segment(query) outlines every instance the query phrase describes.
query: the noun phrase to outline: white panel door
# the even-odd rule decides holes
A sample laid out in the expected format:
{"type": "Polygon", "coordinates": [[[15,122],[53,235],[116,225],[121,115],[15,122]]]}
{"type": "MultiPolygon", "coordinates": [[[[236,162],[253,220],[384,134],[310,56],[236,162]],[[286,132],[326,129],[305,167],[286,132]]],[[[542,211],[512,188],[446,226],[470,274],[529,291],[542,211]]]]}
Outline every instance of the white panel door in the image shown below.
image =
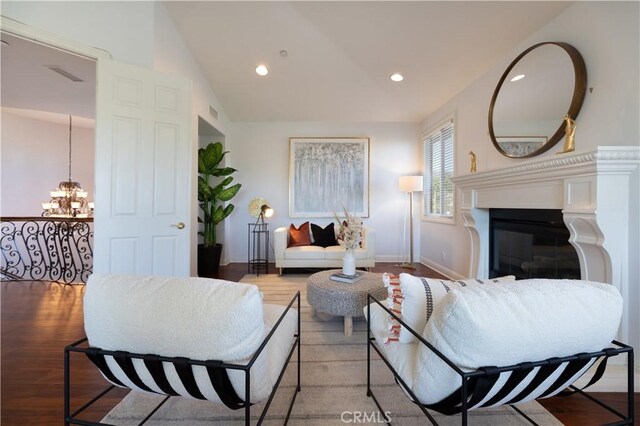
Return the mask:
{"type": "Polygon", "coordinates": [[[98,67],[96,130],[94,273],[121,273],[188,276],[190,271],[190,211],[195,200],[190,199],[191,150],[190,131],[190,80],[159,74],[151,70],[107,60],[99,60],[98,67]]]}

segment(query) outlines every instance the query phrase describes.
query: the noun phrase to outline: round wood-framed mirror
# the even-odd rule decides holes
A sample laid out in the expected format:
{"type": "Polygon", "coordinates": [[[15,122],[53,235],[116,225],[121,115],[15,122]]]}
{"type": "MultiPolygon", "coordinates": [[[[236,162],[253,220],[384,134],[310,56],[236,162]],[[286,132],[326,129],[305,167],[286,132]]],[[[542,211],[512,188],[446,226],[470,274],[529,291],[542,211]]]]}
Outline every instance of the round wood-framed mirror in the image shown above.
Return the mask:
{"type": "Polygon", "coordinates": [[[575,120],[580,110],[585,96],[587,76],[585,63],[577,49],[565,42],[543,42],[531,46],[515,58],[500,78],[491,100],[488,118],[489,134],[493,144],[500,153],[511,158],[526,158],[538,155],[548,150],[564,136],[564,119],[566,115],[575,120]]]}

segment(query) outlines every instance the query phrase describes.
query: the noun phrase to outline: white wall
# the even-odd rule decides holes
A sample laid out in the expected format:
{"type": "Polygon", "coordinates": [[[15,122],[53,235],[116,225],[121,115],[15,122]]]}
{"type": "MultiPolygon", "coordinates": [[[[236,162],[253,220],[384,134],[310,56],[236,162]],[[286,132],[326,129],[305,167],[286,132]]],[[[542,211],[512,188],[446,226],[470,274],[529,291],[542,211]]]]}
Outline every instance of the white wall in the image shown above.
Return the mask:
{"type": "MultiPolygon", "coordinates": [[[[487,116],[490,100],[496,85],[504,70],[517,55],[533,44],[544,41],[563,41],[571,44],[579,50],[585,61],[588,75],[587,88],[593,88],[593,92],[587,91],[584,103],[577,119],[576,144],[576,153],[593,151],[598,145],[638,145],[640,141],[639,130],[640,111],[639,104],[640,82],[639,47],[639,2],[576,2],[564,12],[517,47],[489,72],[477,80],[427,118],[421,125],[422,130],[427,130],[451,113],[456,113],[455,175],[461,175],[469,173],[469,151],[473,150],[477,155],[477,170],[482,171],[518,165],[526,161],[504,157],[495,150],[488,136],[487,116]]],[[[434,263],[444,272],[454,276],[463,276],[468,272],[470,240],[462,222],[458,217],[455,225],[421,222],[421,254],[423,263],[434,263]],[[446,260],[442,260],[442,250],[446,260]]],[[[556,157],[555,152],[562,148],[562,139],[557,145],[535,159],[556,157]]],[[[640,258],[637,252],[631,258],[640,258]]]]}
{"type": "Polygon", "coordinates": [[[165,73],[187,77],[192,80],[193,85],[192,96],[192,106],[195,117],[200,116],[215,128],[224,134],[228,134],[229,122],[221,104],[212,90],[207,79],[203,74],[177,30],[170,16],[162,3],[157,3],[155,8],[154,39],[154,69],[165,73]],[[218,120],[209,114],[210,104],[218,111],[218,120]]]}
{"type": "MultiPolygon", "coordinates": [[[[49,201],[49,191],[55,189],[59,182],[68,180],[68,125],[56,124],[10,113],[3,110],[1,117],[2,123],[1,136],[2,140],[1,151],[1,184],[0,213],[3,217],[10,216],[40,216],[42,212],[41,203],[49,201]]],[[[93,201],[94,177],[94,129],[74,126],[72,133],[72,178],[81,184],[83,189],[89,192],[88,199],[93,201]]]]}
{"type": "Polygon", "coordinates": [[[418,173],[421,167],[418,139],[418,125],[413,123],[234,123],[232,128],[233,144],[229,146],[233,167],[238,168],[237,179],[243,186],[233,202],[236,208],[227,227],[232,237],[226,240],[233,262],[247,262],[247,224],[256,220],[247,211],[248,203],[255,197],[262,197],[268,200],[275,211],[274,216],[269,219],[270,230],[293,223],[298,225],[308,220],[320,224],[330,223],[332,218],[288,218],[289,137],[370,137],[370,217],[364,219],[364,223],[377,231],[376,257],[378,261],[397,261],[407,251],[403,244],[403,220],[406,203],[406,196],[398,191],[398,176],[418,173]]]}
{"type": "Polygon", "coordinates": [[[153,66],[153,12],[156,2],[138,1],[37,1],[33,2],[17,1],[2,1],[1,14],[25,24],[89,46],[103,49],[111,53],[114,59],[128,63],[149,67],[153,66]]]}

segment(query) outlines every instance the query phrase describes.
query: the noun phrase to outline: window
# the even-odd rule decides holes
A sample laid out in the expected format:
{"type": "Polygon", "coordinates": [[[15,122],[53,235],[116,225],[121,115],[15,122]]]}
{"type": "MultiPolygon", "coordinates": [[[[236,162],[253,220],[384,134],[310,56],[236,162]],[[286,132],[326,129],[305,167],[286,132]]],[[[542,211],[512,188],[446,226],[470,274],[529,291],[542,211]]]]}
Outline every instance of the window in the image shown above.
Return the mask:
{"type": "Polygon", "coordinates": [[[439,125],[426,134],[424,141],[425,179],[424,192],[424,211],[427,217],[434,218],[453,219],[454,211],[454,188],[451,178],[454,172],[454,157],[453,153],[454,135],[454,119],[448,119],[447,121],[439,125]]]}

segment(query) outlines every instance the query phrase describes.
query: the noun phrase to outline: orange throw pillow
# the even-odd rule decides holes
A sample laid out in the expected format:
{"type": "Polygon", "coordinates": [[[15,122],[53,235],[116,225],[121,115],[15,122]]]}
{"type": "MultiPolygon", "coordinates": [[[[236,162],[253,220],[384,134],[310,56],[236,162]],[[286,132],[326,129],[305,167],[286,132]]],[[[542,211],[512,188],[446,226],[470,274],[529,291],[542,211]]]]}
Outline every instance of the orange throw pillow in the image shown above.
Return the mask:
{"type": "Polygon", "coordinates": [[[311,244],[310,231],[310,223],[307,221],[301,225],[298,229],[292,224],[290,225],[289,234],[289,242],[288,247],[306,246],[311,244]]]}

